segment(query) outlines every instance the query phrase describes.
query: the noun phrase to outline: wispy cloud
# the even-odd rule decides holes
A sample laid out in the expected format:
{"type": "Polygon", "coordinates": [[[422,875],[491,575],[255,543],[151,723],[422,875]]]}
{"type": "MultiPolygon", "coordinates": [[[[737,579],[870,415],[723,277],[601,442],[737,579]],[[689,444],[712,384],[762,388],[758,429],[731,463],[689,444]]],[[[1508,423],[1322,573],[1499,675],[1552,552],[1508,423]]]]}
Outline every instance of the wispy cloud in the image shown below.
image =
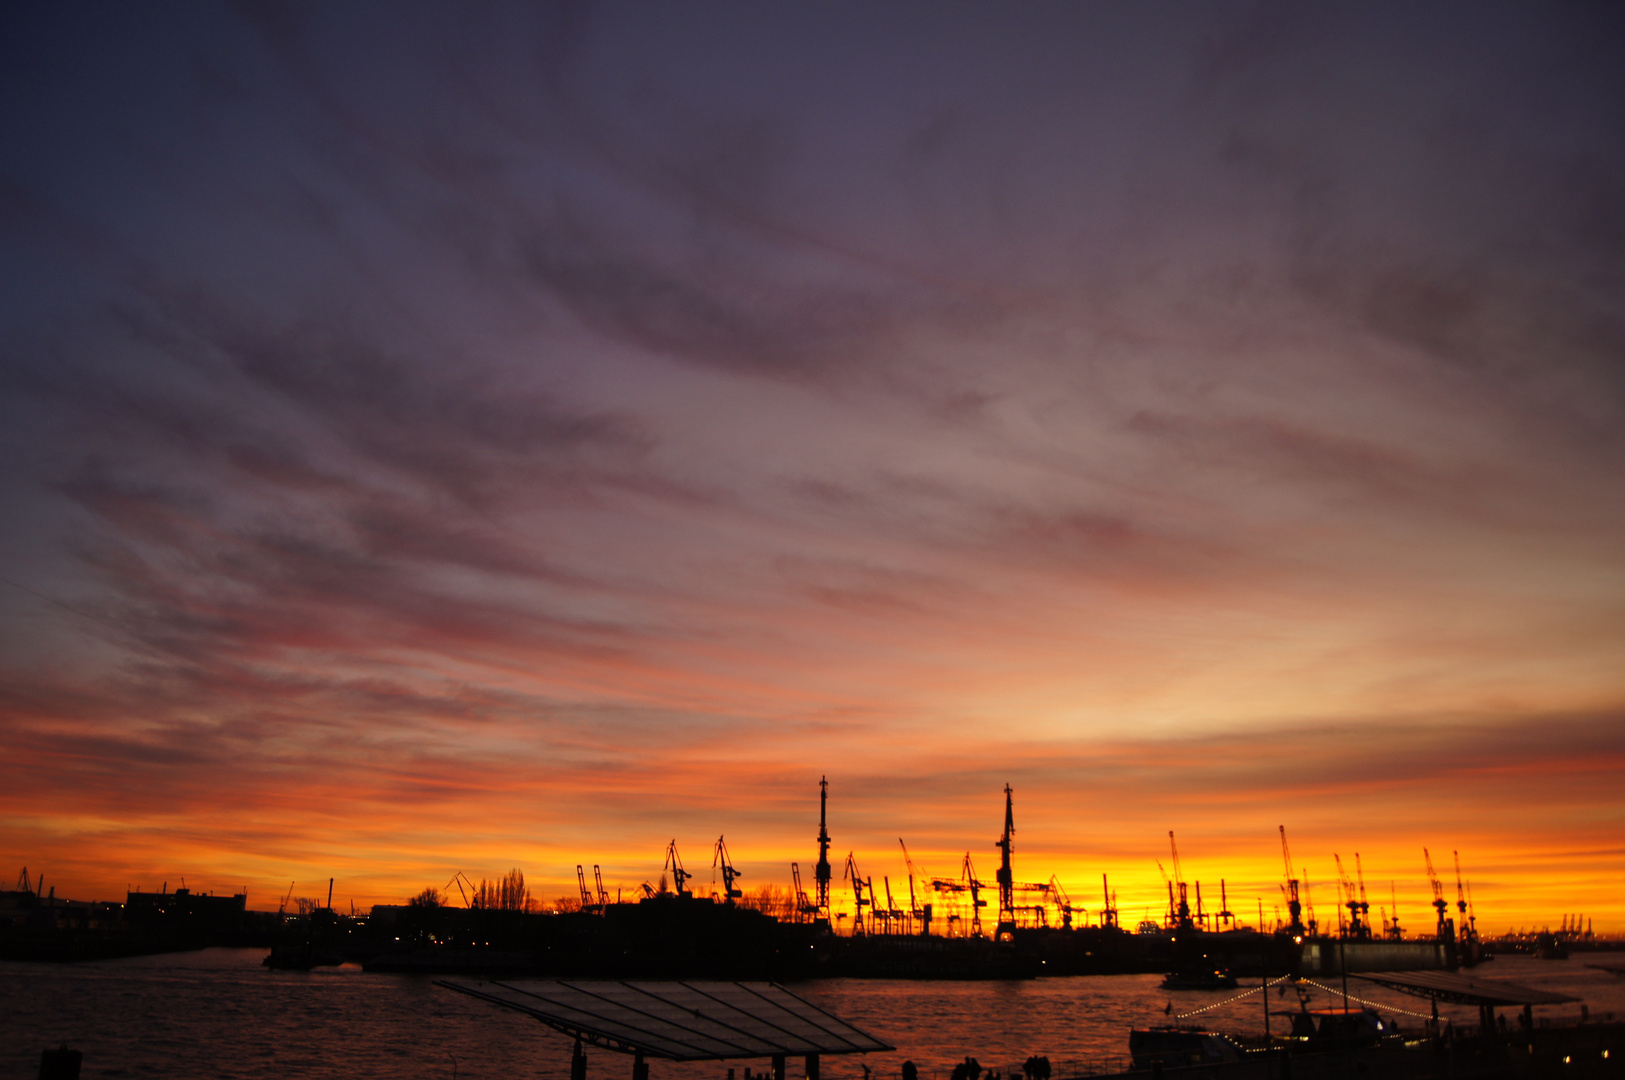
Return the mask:
{"type": "Polygon", "coordinates": [[[1101,867],[1154,892],[1149,856],[1173,827],[1262,884],[1276,823],[1399,869],[1421,842],[1472,845],[1525,908],[1543,895],[1509,880],[1540,861],[1538,830],[1561,823],[1577,852],[1597,850],[1615,817],[1622,631],[1622,191],[1616,15],[1594,11],[1215,10],[1176,22],[1131,11],[944,12],[928,30],[888,11],[623,13],[591,6],[449,14],[245,6],[144,20],[118,14],[94,41],[60,13],[33,11],[8,40],[0,134],[0,221],[9,290],[0,300],[0,488],[7,502],[0,609],[0,847],[57,862],[90,891],[212,865],[263,888],[287,874],[350,872],[380,899],[471,858],[534,863],[544,881],[592,848],[631,880],[671,831],[701,840],[725,829],[757,880],[775,875],[806,833],[807,787],[827,770],[844,786],[842,836],[881,859],[904,830],[940,865],[985,833],[1005,778],[1022,790],[1023,841],[1082,881],[1101,867]],[[1520,820],[1482,826],[1515,799],[1520,820]]]}

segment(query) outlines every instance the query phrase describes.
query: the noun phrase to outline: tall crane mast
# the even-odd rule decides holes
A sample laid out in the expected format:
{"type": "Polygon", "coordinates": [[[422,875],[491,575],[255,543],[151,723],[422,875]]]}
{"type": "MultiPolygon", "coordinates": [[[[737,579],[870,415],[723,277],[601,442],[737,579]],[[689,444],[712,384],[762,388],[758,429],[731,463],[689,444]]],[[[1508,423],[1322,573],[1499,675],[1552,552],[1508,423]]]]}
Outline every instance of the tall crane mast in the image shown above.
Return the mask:
{"type": "Polygon", "coordinates": [[[1395,884],[1391,879],[1391,899],[1392,921],[1387,930],[1387,936],[1392,940],[1398,941],[1402,939],[1402,931],[1397,911],[1397,894],[1395,884]]]}
{"type": "Polygon", "coordinates": [[[576,864],[580,902],[580,910],[584,912],[591,912],[594,908],[594,901],[588,890],[582,864],[576,864]]]}
{"type": "Polygon", "coordinates": [[[1300,899],[1300,882],[1294,871],[1284,827],[1280,824],[1279,829],[1285,872],[1285,884],[1282,889],[1286,895],[1290,923],[1287,929],[1292,936],[1301,938],[1306,933],[1302,917],[1303,909],[1300,899]]]}
{"type": "Polygon", "coordinates": [[[742,891],[735,887],[736,880],[744,875],[733,867],[723,837],[719,835],[714,848],[713,869],[720,869],[723,876],[725,904],[732,905],[735,900],[743,897],[742,891]]]}
{"type": "Polygon", "coordinates": [[[1109,888],[1108,877],[1104,872],[1102,876],[1103,895],[1102,926],[1105,928],[1118,929],[1118,910],[1112,893],[1109,888]]]}
{"type": "Polygon", "coordinates": [[[830,902],[830,888],[832,872],[828,857],[831,838],[827,832],[826,822],[828,777],[820,777],[820,826],[817,841],[819,848],[819,857],[815,867],[814,879],[815,885],[815,902],[818,912],[814,921],[822,920],[825,925],[829,924],[831,915],[830,902]]]}
{"type": "Polygon", "coordinates": [[[1016,927],[1014,905],[1014,888],[1012,858],[1013,834],[1015,830],[1013,822],[1013,800],[1012,790],[1008,783],[1003,787],[1006,798],[1003,833],[995,845],[1001,853],[1001,864],[996,876],[999,892],[999,906],[996,936],[999,940],[1011,940],[1016,927]]]}
{"type": "Polygon", "coordinates": [[[1216,924],[1222,924],[1234,927],[1235,916],[1228,908],[1226,885],[1225,879],[1221,878],[1221,909],[1216,916],[1216,924]]]}
{"type": "Polygon", "coordinates": [[[609,905],[609,897],[603,883],[600,865],[594,864],[594,880],[598,902],[601,910],[606,910],[609,905]]]}

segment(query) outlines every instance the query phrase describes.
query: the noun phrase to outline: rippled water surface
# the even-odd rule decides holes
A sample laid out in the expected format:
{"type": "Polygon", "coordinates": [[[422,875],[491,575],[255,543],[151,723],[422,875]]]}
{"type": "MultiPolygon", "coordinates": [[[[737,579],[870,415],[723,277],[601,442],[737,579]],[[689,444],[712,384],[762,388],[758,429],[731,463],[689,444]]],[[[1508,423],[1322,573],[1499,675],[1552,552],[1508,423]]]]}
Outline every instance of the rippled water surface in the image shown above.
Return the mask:
{"type": "MultiPolygon", "coordinates": [[[[567,1080],[570,1043],[533,1020],[434,986],[430,977],[367,974],[355,967],[276,973],[259,966],[264,950],[218,950],[72,965],[0,964],[0,1077],[34,1078],[42,1048],[64,1042],[84,1052],[84,1077],[273,1078],[518,1077],[567,1080]]],[[[1166,1021],[1166,1015],[1216,1005],[1196,1018],[1220,1030],[1259,1031],[1264,1023],[1260,993],[1162,991],[1154,974],[986,982],[830,980],[792,985],[795,992],[898,1047],[896,1053],[824,1058],[822,1073],[829,1080],[857,1080],[867,1063],[876,1080],[894,1079],[904,1058],[915,1060],[923,1079],[945,1080],[953,1063],[972,1053],[984,1067],[1019,1076],[1019,1063],[1030,1054],[1047,1055],[1059,1078],[1125,1060],[1128,1028],[1166,1021]]],[[[1595,1017],[1610,1011],[1625,1019],[1625,980],[1586,967],[1584,957],[1555,962],[1504,956],[1477,973],[1580,995],[1595,1017]]],[[[651,1080],[725,1080],[727,1069],[762,1071],[767,1061],[677,1064],[651,1061],[651,1080]]],[[[631,1059],[605,1051],[591,1051],[588,1077],[625,1080],[631,1059]]],[[[1428,1004],[1383,990],[1362,990],[1351,980],[1350,992],[1382,1004],[1425,1012],[1428,1004]]],[[[1297,996],[1271,993],[1271,1009],[1296,1008],[1297,996]]],[[[1556,1017],[1578,1013],[1573,1004],[1537,1010],[1556,1017]]],[[[1461,1022],[1477,1022],[1472,1010],[1440,1010],[1461,1022]]],[[[1334,995],[1317,990],[1313,1005],[1341,1004],[1334,995]]],[[[1398,1014],[1407,1027],[1421,1022],[1398,1014]]]]}

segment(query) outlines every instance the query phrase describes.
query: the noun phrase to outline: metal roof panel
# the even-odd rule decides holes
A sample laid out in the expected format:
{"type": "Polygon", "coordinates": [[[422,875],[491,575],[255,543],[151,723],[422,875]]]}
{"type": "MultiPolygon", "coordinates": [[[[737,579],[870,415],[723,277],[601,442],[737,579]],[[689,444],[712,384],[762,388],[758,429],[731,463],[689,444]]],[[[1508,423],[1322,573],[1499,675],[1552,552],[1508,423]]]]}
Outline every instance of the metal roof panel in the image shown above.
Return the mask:
{"type": "Polygon", "coordinates": [[[600,1046],[674,1060],[700,1060],[884,1051],[893,1048],[775,983],[522,980],[505,981],[438,980],[436,984],[532,1016],[562,1032],[600,1046]]]}
{"type": "Polygon", "coordinates": [[[1420,970],[1399,972],[1349,972],[1347,977],[1362,979],[1419,997],[1439,999],[1463,1004],[1496,1006],[1557,1004],[1579,1000],[1571,996],[1533,988],[1497,979],[1480,978],[1447,971],[1420,970]]]}

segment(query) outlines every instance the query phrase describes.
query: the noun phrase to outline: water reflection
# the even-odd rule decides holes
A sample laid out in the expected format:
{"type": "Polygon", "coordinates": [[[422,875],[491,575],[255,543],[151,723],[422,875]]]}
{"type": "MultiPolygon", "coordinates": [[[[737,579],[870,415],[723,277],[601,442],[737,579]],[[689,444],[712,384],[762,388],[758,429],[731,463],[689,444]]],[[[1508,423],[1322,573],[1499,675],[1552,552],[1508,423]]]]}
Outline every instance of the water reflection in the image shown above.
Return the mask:
{"type": "MultiPolygon", "coordinates": [[[[353,966],[302,972],[268,972],[259,965],[263,950],[209,950],[197,953],[72,965],[0,964],[0,1074],[34,1076],[43,1047],[65,1041],[85,1052],[84,1078],[144,1076],[254,1078],[532,1077],[567,1080],[570,1043],[533,1020],[439,988],[428,978],[368,974],[353,966]]],[[[1033,1054],[1048,1056],[1058,1079],[1125,1059],[1128,1028],[1166,1021],[1165,1008],[1176,1013],[1223,1001],[1199,1020],[1223,1030],[1261,1031],[1264,1013],[1258,991],[1163,991],[1155,974],[995,982],[828,980],[794,985],[795,992],[899,1047],[895,1053],[823,1059],[826,1080],[859,1080],[867,1063],[875,1080],[895,1080],[905,1059],[916,1062],[921,1080],[945,1080],[967,1053],[1004,1077],[1019,1077],[1021,1062],[1033,1054]]],[[[1610,1011],[1625,1018],[1625,981],[1585,967],[1582,959],[1554,962],[1507,956],[1478,972],[1581,995],[1595,1017],[1610,1011]]],[[[652,1063],[650,1080],[725,1080],[728,1063],[652,1063]]],[[[591,1080],[629,1079],[631,1059],[606,1051],[590,1052],[591,1080]]],[[[1350,991],[1380,1003],[1425,1012],[1428,1003],[1377,989],[1361,990],[1350,991]]],[[[1474,1010],[1441,1006],[1441,1014],[1463,1023],[1477,1022],[1474,1010]]],[[[1298,998],[1271,993],[1271,1009],[1295,1009],[1298,998]]],[[[768,1062],[730,1062],[738,1077],[768,1062]]],[[[1336,1005],[1341,999],[1318,990],[1312,1005],[1336,1005]]],[[[1555,1006],[1542,1013],[1573,1014],[1579,1006],[1555,1006]]],[[[790,1077],[799,1076],[800,1061],[791,1061],[790,1077]]]]}

